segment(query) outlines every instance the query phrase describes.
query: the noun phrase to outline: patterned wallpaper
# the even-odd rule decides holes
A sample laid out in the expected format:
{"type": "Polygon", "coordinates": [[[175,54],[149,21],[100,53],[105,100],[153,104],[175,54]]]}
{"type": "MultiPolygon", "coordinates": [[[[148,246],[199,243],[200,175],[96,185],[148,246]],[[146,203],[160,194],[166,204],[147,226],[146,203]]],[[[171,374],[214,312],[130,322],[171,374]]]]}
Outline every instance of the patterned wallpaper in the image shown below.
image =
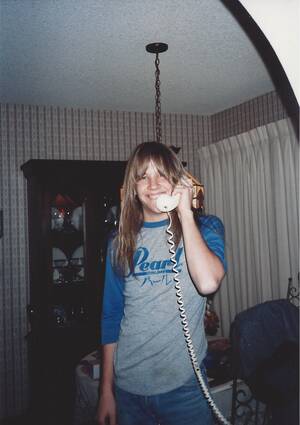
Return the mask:
{"type": "Polygon", "coordinates": [[[271,92],[261,96],[250,100],[244,103],[220,112],[211,116],[211,138],[210,142],[214,143],[218,141],[250,130],[259,126],[286,118],[288,114],[281,99],[276,92],[271,92]]]}
{"type": "MultiPolygon", "coordinates": [[[[2,390],[0,394],[0,418],[19,414],[27,406],[28,381],[26,335],[27,331],[26,307],[29,302],[28,250],[26,182],[20,169],[21,165],[30,159],[126,160],[133,147],[140,142],[154,140],[154,117],[153,113],[84,110],[45,106],[15,105],[0,104],[0,208],[3,212],[3,236],[0,240],[0,306],[0,381],[2,390]]],[[[163,136],[162,142],[182,148],[179,154],[181,159],[187,162],[187,169],[199,178],[199,165],[197,159],[197,152],[200,147],[226,137],[234,132],[246,131],[255,126],[280,119],[285,113],[276,93],[271,93],[210,117],[179,114],[162,114],[163,136]]]]}

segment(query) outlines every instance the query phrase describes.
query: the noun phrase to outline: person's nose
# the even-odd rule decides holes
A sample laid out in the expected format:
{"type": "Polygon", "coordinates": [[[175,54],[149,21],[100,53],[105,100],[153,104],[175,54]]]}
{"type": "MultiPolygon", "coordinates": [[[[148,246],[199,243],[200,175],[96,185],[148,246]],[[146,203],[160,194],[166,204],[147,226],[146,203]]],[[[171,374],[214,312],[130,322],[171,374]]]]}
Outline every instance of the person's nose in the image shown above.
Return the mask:
{"type": "Polygon", "coordinates": [[[159,185],[159,177],[157,176],[151,176],[149,180],[149,188],[152,190],[156,189],[159,185]]]}

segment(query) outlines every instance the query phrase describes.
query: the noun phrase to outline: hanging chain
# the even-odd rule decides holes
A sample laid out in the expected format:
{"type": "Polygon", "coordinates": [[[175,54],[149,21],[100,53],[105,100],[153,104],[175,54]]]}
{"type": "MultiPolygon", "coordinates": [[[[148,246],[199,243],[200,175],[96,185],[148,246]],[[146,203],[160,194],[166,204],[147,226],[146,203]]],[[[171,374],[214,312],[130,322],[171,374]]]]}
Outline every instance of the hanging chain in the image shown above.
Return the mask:
{"type": "Polygon", "coordinates": [[[156,140],[157,142],[161,142],[161,133],[162,135],[161,128],[161,107],[160,94],[161,96],[160,87],[160,73],[159,66],[160,62],[158,53],[156,53],[155,65],[156,69],[155,74],[155,87],[156,91],[155,100],[155,113],[156,133],[156,140]]]}
{"type": "Polygon", "coordinates": [[[160,88],[160,73],[159,66],[160,62],[159,58],[159,54],[168,50],[168,45],[165,43],[158,42],[154,43],[149,43],[146,47],[147,52],[156,54],[155,65],[155,87],[156,91],[155,100],[155,115],[156,137],[156,141],[161,142],[162,135],[162,131],[161,126],[162,128],[161,117],[161,103],[160,99],[161,95],[160,88]]]}

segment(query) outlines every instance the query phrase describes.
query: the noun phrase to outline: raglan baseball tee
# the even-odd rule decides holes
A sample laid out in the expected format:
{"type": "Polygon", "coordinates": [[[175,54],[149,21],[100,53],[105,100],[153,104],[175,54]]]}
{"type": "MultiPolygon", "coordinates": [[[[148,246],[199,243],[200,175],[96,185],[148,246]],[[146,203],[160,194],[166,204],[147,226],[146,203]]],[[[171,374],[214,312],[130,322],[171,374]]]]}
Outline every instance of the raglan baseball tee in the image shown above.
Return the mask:
{"type": "MultiPolygon", "coordinates": [[[[153,395],[170,391],[183,385],[194,374],[188,353],[180,319],[174,282],[173,264],[170,260],[170,256],[167,231],[168,220],[157,222],[145,222],[139,233],[133,260],[134,269],[125,276],[120,277],[113,267],[112,243],[109,243],[106,264],[105,282],[101,328],[101,344],[117,342],[114,360],[115,382],[121,389],[139,395],[153,395]]],[[[194,347],[200,364],[205,356],[207,347],[203,321],[206,299],[199,294],[190,277],[185,259],[183,242],[176,249],[177,266],[186,313],[194,347]]],[[[226,264],[224,252],[224,230],[222,222],[216,216],[200,216],[199,221],[199,229],[209,249],[217,255],[226,270],[226,264]]]]}

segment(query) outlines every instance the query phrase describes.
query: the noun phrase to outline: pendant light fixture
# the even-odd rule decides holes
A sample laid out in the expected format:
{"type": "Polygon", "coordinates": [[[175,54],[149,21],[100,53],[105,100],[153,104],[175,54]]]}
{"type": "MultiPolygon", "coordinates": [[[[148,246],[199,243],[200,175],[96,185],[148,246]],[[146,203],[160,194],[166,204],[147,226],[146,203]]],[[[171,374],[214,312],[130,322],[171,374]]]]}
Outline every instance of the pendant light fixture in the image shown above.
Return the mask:
{"type": "MultiPolygon", "coordinates": [[[[164,52],[168,50],[168,44],[160,42],[157,42],[146,45],[146,51],[150,53],[155,54],[155,123],[156,141],[161,143],[162,135],[161,110],[160,72],[160,68],[159,67],[160,63],[159,54],[164,52]]],[[[204,187],[196,178],[186,171],[187,176],[192,180],[193,184],[193,196],[192,205],[194,209],[201,213],[202,213],[204,208],[203,204],[204,198],[204,187]]],[[[169,147],[177,154],[180,150],[180,148],[173,146],[169,147]]],[[[187,163],[183,163],[184,167],[187,163]]]]}

